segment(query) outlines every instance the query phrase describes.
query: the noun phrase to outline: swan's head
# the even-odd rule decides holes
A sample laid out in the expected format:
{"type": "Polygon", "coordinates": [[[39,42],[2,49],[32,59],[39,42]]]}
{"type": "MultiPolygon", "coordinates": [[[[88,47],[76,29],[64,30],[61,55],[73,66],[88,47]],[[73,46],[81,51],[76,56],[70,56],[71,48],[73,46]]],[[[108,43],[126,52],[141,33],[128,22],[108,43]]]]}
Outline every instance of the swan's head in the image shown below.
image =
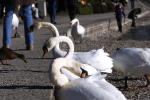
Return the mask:
{"type": "Polygon", "coordinates": [[[43,52],[42,59],[45,55],[46,54],[50,51],[51,51],[52,47],[53,49],[55,45],[55,41],[54,43],[50,41],[54,39],[47,39],[44,43],[43,47],[42,48],[43,52]]]}
{"type": "Polygon", "coordinates": [[[45,42],[42,48],[43,50],[43,56],[44,58],[45,54],[52,50],[55,46],[59,43],[57,38],[53,37],[49,39],[45,41],[45,42]]]}
{"type": "Polygon", "coordinates": [[[79,21],[77,18],[74,18],[71,22],[71,26],[76,25],[80,22],[79,21]]]}
{"type": "Polygon", "coordinates": [[[82,73],[80,75],[81,78],[84,78],[88,76],[88,72],[82,68],[81,67],[82,73]]]}

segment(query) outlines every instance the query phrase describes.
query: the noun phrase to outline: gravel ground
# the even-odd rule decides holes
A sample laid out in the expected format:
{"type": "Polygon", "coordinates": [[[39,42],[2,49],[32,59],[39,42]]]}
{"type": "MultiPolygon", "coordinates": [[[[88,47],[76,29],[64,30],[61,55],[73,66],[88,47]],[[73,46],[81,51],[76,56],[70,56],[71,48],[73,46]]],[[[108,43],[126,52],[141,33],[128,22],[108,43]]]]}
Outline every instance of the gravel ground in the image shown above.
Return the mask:
{"type": "MultiPolygon", "coordinates": [[[[24,50],[25,46],[24,43],[24,38],[14,39],[13,40],[13,45],[12,49],[16,51],[17,52],[25,54],[29,63],[26,64],[18,59],[8,62],[12,65],[8,66],[4,66],[0,65],[0,100],[50,100],[52,91],[52,86],[49,80],[49,74],[48,72],[49,68],[49,64],[52,60],[51,61],[52,56],[51,55],[47,55],[45,59],[40,58],[42,54],[41,49],[43,43],[46,38],[49,37],[49,32],[46,30],[43,29],[36,31],[35,40],[36,42],[34,51],[28,51],[24,50]]],[[[88,37],[83,40],[82,44],[76,44],[75,47],[75,51],[88,51],[90,50],[99,48],[104,47],[105,50],[111,54],[115,51],[116,48],[121,47],[150,47],[150,34],[149,36],[150,28],[150,14],[142,18],[138,19],[137,20],[137,27],[135,28],[130,28],[130,25],[128,25],[124,26],[124,32],[122,33],[116,32],[116,30],[111,30],[105,34],[101,35],[101,33],[97,34],[93,34],[94,39],[88,38],[88,37]]],[[[146,81],[145,81],[144,77],[133,77],[132,75],[133,80],[129,80],[128,85],[129,83],[129,89],[125,90],[121,89],[121,90],[129,100],[150,100],[150,88],[148,87],[138,87],[140,86],[144,86],[144,85],[146,81]]],[[[123,87],[123,81],[120,79],[124,78],[119,74],[121,73],[113,72],[113,74],[109,75],[107,79],[110,82],[116,86],[116,87],[123,87]]],[[[20,25],[19,31],[23,36],[23,27],[24,26],[20,25]]],[[[2,34],[0,34],[0,38],[2,41],[2,34]]],[[[2,45],[1,41],[0,43],[0,47],[2,45]]],[[[0,30],[2,30],[2,27],[0,27],[0,30]]]]}

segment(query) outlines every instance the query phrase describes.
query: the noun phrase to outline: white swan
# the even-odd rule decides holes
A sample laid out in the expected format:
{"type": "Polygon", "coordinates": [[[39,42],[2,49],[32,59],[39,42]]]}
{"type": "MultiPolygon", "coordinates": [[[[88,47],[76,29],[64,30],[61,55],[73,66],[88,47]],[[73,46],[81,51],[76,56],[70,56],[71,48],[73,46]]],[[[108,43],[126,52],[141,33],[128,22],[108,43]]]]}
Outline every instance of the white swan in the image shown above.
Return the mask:
{"type": "Polygon", "coordinates": [[[19,19],[15,13],[13,13],[13,17],[12,22],[13,29],[15,32],[14,37],[20,37],[19,33],[18,32],[19,20],[19,19]]]}
{"type": "MultiPolygon", "coordinates": [[[[49,38],[49,47],[48,49],[47,47],[48,51],[52,50],[55,46],[61,42],[66,42],[68,45],[70,49],[69,48],[69,52],[66,54],[68,58],[71,58],[76,60],[82,63],[88,64],[92,66],[98,70],[102,71],[100,72],[110,73],[112,72],[113,62],[111,58],[110,58],[108,53],[105,53],[103,49],[93,50],[92,50],[88,52],[74,52],[74,45],[70,38],[69,38],[65,36],[60,36],[56,37],[52,37],[50,40],[49,38]]],[[[65,55],[61,55],[57,54],[60,56],[64,56],[65,55]]],[[[62,54],[66,53],[67,52],[65,52],[62,54]]],[[[62,50],[61,52],[63,52],[62,50]]],[[[57,53],[59,53],[58,51],[57,53]]]]}
{"type": "MultiPolygon", "coordinates": [[[[99,73],[93,76],[93,75],[87,78],[80,78],[78,77],[70,81],[66,75],[62,73],[61,69],[64,68],[66,68],[71,69],[70,76],[72,76],[72,77],[77,76],[79,75],[77,74],[81,74],[80,66],[81,67],[85,66],[84,65],[84,64],[78,62],[72,59],[64,58],[58,58],[53,61],[52,66],[50,66],[50,78],[52,82],[55,86],[59,88],[55,88],[55,94],[56,100],[58,99],[59,100],[127,100],[123,94],[116,88],[111,84],[104,79],[104,76],[103,76],[99,73]],[[71,75],[73,74],[73,76],[71,75]]],[[[85,67],[87,67],[86,65],[85,67]]]]}
{"type": "MultiPolygon", "coordinates": [[[[96,69],[101,70],[101,72],[111,73],[112,72],[113,62],[111,58],[110,58],[108,53],[104,52],[104,50],[103,49],[93,50],[92,50],[88,52],[74,52],[74,46],[71,40],[68,38],[66,42],[67,42],[69,41],[69,45],[70,43],[72,49],[73,49],[70,54],[69,56],[71,59],[71,57],[76,60],[83,63],[88,64],[95,67],[96,69]]],[[[44,56],[44,55],[52,49],[53,53],[55,57],[62,57],[66,55],[67,53],[68,52],[62,51],[59,47],[59,42],[63,42],[58,38],[56,38],[54,39],[50,38],[48,39],[44,42],[43,49],[43,58],[44,56]],[[54,47],[56,48],[53,48],[54,47]]],[[[36,25],[36,26],[39,30],[40,28],[45,27],[52,31],[53,35],[57,37],[59,36],[59,33],[56,27],[52,24],[48,22],[38,22],[36,25]]]]}
{"type": "Polygon", "coordinates": [[[113,68],[118,71],[122,72],[125,77],[126,81],[125,79],[125,87],[129,87],[127,85],[127,76],[129,75],[133,75],[137,76],[141,75],[145,75],[146,79],[147,79],[147,83],[146,86],[148,86],[150,82],[150,78],[148,78],[148,75],[150,75],[150,48],[119,48],[121,49],[117,49],[115,53],[112,56],[112,57],[114,61],[114,66],[113,68]]]}
{"type": "Polygon", "coordinates": [[[67,36],[72,37],[73,37],[74,41],[76,42],[77,39],[79,39],[81,43],[82,38],[84,37],[85,33],[86,32],[84,27],[81,25],[80,24],[78,19],[76,18],[74,18],[71,22],[71,27],[72,28],[68,29],[67,34],[67,36]]]}

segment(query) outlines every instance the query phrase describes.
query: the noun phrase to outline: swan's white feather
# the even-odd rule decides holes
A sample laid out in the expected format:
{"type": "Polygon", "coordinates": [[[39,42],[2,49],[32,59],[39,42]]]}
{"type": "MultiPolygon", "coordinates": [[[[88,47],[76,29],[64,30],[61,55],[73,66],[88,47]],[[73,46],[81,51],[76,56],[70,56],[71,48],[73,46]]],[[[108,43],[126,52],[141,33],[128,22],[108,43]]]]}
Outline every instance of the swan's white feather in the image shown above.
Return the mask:
{"type": "Polygon", "coordinates": [[[16,14],[14,13],[13,12],[13,17],[12,22],[13,28],[14,30],[17,26],[18,28],[19,23],[19,20],[16,14]]]}
{"type": "Polygon", "coordinates": [[[83,36],[85,33],[85,29],[82,25],[78,25],[77,28],[78,35],[79,34],[83,36]]]}
{"type": "Polygon", "coordinates": [[[68,29],[67,34],[68,37],[73,37],[74,39],[83,38],[85,34],[86,31],[84,27],[81,25],[80,24],[79,20],[76,18],[72,20],[71,23],[71,27],[68,29]]]}
{"type": "Polygon", "coordinates": [[[150,73],[150,49],[148,48],[121,48],[115,52],[112,56],[112,57],[114,60],[114,69],[121,72],[125,75],[129,74],[134,75],[142,75],[150,73]]]}
{"type": "Polygon", "coordinates": [[[73,77],[77,75],[73,73],[82,73],[80,72],[80,68],[81,66],[88,67],[86,66],[85,66],[81,63],[75,60],[66,58],[58,58],[54,60],[51,67],[49,68],[51,69],[50,72],[51,75],[50,76],[54,81],[51,82],[55,84],[55,85],[60,87],[58,90],[57,88],[57,92],[55,92],[58,97],[56,97],[60,100],[126,100],[126,99],[122,93],[116,88],[111,84],[104,79],[105,77],[105,76],[98,72],[97,73],[90,76],[86,78],[81,78],[70,80],[69,81],[68,77],[66,76],[72,77],[73,74],[73,77]],[[72,71],[70,72],[64,68],[72,69],[72,71]],[[62,70],[64,70],[65,73],[63,73],[62,74],[62,70]],[[67,74],[67,76],[65,74],[66,72],[67,74]]]}
{"type": "MultiPolygon", "coordinates": [[[[113,64],[113,60],[109,57],[109,54],[102,49],[97,49],[99,50],[92,50],[88,52],[74,52],[73,56],[73,60],[74,59],[82,63],[88,64],[92,66],[98,70],[100,70],[102,72],[111,73],[112,71],[113,64]]],[[[61,50],[58,48],[54,48],[53,51],[54,56],[57,57],[62,57],[66,55],[66,52],[61,50]]]]}
{"type": "MultiPolygon", "coordinates": [[[[82,63],[91,65],[92,66],[97,69],[102,71],[103,72],[110,73],[112,72],[113,62],[111,58],[110,58],[108,53],[103,50],[103,48],[95,50],[92,50],[88,52],[74,52],[73,56],[73,60],[74,59],[82,63]]],[[[59,34],[59,33],[56,27],[54,27],[56,26],[52,24],[47,22],[39,22],[39,24],[37,24],[41,27],[39,28],[44,27],[48,27],[51,31],[52,29],[54,34],[55,33],[58,38],[59,34]]],[[[61,50],[59,47],[59,44],[57,44],[53,50],[52,48],[53,53],[55,57],[64,57],[66,54],[66,52],[61,50]]],[[[51,38],[50,38],[46,40],[44,44],[47,48],[49,52],[49,50],[50,46],[53,39],[51,38]]],[[[52,42],[56,42],[58,41],[54,41],[52,42]]]]}
{"type": "Polygon", "coordinates": [[[123,94],[115,87],[100,76],[97,76],[96,74],[96,79],[95,76],[94,74],[94,77],[92,76],[84,79],[80,79],[74,80],[63,86],[59,92],[58,91],[60,100],[127,100],[123,94]],[[93,79],[91,82],[91,78],[94,78],[94,82],[93,79]],[[89,79],[90,77],[90,81],[89,79]]]}

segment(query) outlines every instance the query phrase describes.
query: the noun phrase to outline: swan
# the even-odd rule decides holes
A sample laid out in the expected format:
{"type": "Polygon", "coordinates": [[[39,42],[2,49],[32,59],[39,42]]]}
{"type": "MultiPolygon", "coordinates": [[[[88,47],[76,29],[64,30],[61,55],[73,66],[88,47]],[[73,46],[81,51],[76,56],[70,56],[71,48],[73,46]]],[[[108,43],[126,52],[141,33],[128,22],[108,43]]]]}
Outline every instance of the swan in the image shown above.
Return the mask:
{"type": "MultiPolygon", "coordinates": [[[[51,81],[55,86],[54,94],[56,99],[61,100],[127,100],[123,94],[114,86],[108,82],[103,78],[106,76],[101,75],[99,72],[90,76],[89,76],[86,78],[80,78],[79,76],[82,72],[80,69],[80,67],[87,67],[87,64],[85,65],[75,60],[71,59],[64,57],[66,58],[56,58],[52,63],[52,65],[50,65],[50,77],[51,81]],[[67,76],[62,72],[62,68],[69,69],[70,69],[69,76],[71,76],[74,78],[70,78],[73,80],[69,80],[67,76]]],[[[68,69],[67,72],[69,71],[68,69]]]]}
{"type": "Polygon", "coordinates": [[[71,26],[68,30],[67,32],[67,36],[72,37],[73,37],[73,38],[76,44],[76,41],[75,40],[79,39],[81,43],[83,36],[84,38],[85,32],[86,32],[84,27],[81,25],[80,24],[78,19],[76,18],[74,18],[71,22],[71,26]]]}
{"type": "MultiPolygon", "coordinates": [[[[69,41],[69,45],[70,43],[72,49],[73,49],[70,54],[70,55],[67,56],[70,58],[72,58],[80,62],[91,65],[92,66],[96,67],[96,69],[100,69],[102,71],[100,72],[110,73],[112,72],[113,62],[111,58],[110,58],[108,53],[104,52],[104,50],[103,49],[93,50],[92,50],[88,52],[74,52],[74,47],[73,43],[70,39],[64,36],[65,38],[63,39],[66,39],[67,38],[67,41],[65,42],[69,41]]],[[[59,43],[58,41],[62,42],[59,40],[63,38],[64,37],[59,37],[61,38],[50,38],[45,41],[43,47],[43,57],[44,57],[46,53],[50,51],[52,48],[53,53],[55,57],[62,57],[66,55],[68,53],[64,51],[62,51],[59,47],[59,43]],[[52,43],[53,45],[53,46],[51,45],[52,43]]],[[[43,27],[47,28],[52,31],[53,31],[53,35],[57,37],[59,36],[59,32],[55,25],[51,24],[53,23],[45,22],[37,22],[39,23],[35,24],[35,27],[39,29],[43,27]]]]}
{"type": "MultiPolygon", "coordinates": [[[[68,53],[67,51],[67,55],[65,51],[63,54],[66,54],[67,56],[67,58],[71,58],[76,60],[82,63],[88,64],[92,66],[98,70],[100,70],[102,72],[106,73],[110,73],[112,72],[113,62],[111,58],[110,58],[108,53],[104,52],[104,50],[103,49],[93,50],[92,50],[88,52],[74,52],[74,45],[72,41],[69,37],[63,36],[59,36],[57,37],[53,37],[50,39],[49,40],[49,45],[47,49],[49,50],[47,51],[51,51],[55,46],[61,42],[66,42],[68,45],[70,49],[69,48],[69,52],[68,53]]],[[[58,57],[63,56],[65,55],[61,55],[57,54],[60,56],[58,57]]],[[[62,50],[61,52],[63,52],[62,50]]]]}
{"type": "Polygon", "coordinates": [[[117,71],[121,72],[125,77],[125,85],[126,89],[128,87],[127,82],[128,77],[126,76],[131,75],[136,75],[134,76],[144,75],[147,81],[146,87],[147,86],[148,86],[150,82],[149,79],[150,81],[150,61],[149,63],[150,59],[150,48],[121,48],[117,49],[115,53],[113,53],[112,57],[114,62],[114,66],[113,68],[117,71]]]}
{"type": "Polygon", "coordinates": [[[18,32],[19,20],[19,19],[15,13],[13,13],[13,17],[12,22],[13,29],[15,32],[14,37],[17,38],[15,37],[20,37],[19,33],[18,32]]]}
{"type": "MultiPolygon", "coordinates": [[[[59,32],[55,25],[51,23],[47,22],[39,22],[35,24],[35,28],[40,29],[43,27],[49,29],[51,31],[52,31],[54,37],[55,35],[55,37],[59,36],[59,32]]],[[[58,54],[62,54],[63,57],[66,53],[66,52],[60,50],[59,45],[59,44],[53,49],[52,50],[55,55],[55,56],[60,57],[62,57],[58,54]]],[[[43,46],[42,50],[43,48],[43,58],[45,55],[48,51],[48,49],[50,46],[49,42],[51,37],[50,37],[44,42],[43,46]]],[[[31,30],[33,30],[32,28],[31,30]]]]}

